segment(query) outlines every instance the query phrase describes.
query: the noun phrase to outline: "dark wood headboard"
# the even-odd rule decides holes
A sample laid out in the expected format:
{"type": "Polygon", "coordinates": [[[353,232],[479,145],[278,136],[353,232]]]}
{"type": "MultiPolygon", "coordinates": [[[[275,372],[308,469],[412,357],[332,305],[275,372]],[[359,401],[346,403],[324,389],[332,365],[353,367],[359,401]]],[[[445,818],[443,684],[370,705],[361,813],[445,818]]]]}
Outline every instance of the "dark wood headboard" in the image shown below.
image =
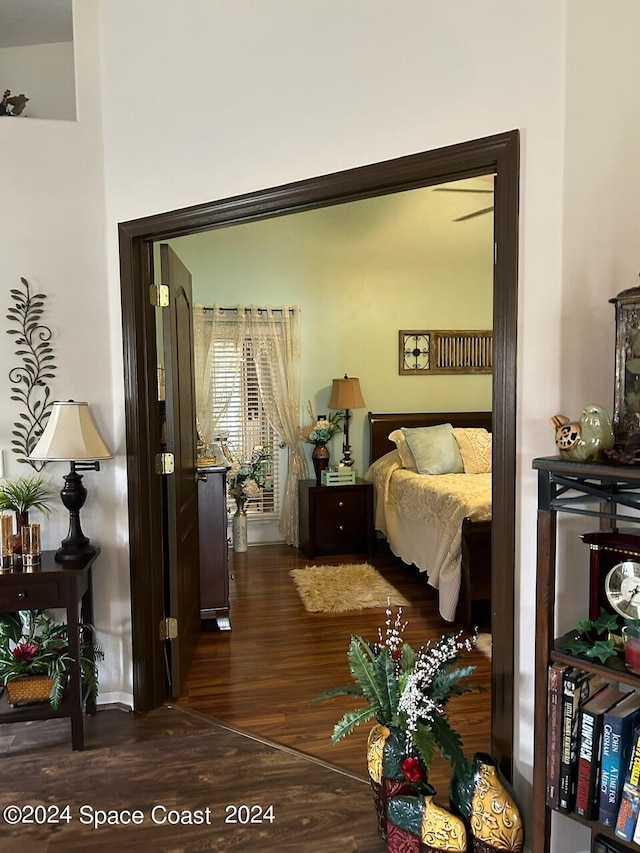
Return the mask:
{"type": "Polygon", "coordinates": [[[444,423],[451,423],[453,427],[470,428],[483,428],[492,431],[492,412],[439,412],[417,413],[376,413],[368,412],[370,439],[370,462],[374,461],[395,448],[395,444],[388,439],[388,435],[395,429],[402,427],[412,428],[432,426],[444,423]]]}

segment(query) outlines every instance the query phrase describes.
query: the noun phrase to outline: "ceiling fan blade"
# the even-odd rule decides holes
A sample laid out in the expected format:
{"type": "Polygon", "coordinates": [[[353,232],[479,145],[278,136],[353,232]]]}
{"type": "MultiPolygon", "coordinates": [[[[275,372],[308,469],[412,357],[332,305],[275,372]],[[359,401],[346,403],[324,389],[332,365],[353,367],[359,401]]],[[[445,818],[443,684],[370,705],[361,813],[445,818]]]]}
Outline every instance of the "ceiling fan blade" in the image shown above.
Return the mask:
{"type": "Polygon", "coordinates": [[[491,189],[483,189],[459,188],[435,187],[434,191],[448,192],[459,193],[476,193],[493,194],[495,190],[491,189]]]}
{"type": "Polygon", "coordinates": [[[474,218],[492,211],[495,209],[491,206],[471,213],[453,219],[454,222],[458,222],[474,218]]]}

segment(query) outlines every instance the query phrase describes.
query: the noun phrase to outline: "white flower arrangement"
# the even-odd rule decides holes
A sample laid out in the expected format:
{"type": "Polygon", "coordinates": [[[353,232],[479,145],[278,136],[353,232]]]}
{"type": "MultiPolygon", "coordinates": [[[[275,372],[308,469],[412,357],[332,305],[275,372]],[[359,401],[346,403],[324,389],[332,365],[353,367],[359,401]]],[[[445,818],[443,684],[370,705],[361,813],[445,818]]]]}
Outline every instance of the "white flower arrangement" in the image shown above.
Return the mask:
{"type": "Polygon", "coordinates": [[[268,449],[261,445],[256,445],[253,449],[250,459],[244,462],[234,459],[228,472],[227,482],[229,495],[235,500],[240,508],[249,500],[259,498],[267,482],[267,473],[270,456],[268,449]]]}

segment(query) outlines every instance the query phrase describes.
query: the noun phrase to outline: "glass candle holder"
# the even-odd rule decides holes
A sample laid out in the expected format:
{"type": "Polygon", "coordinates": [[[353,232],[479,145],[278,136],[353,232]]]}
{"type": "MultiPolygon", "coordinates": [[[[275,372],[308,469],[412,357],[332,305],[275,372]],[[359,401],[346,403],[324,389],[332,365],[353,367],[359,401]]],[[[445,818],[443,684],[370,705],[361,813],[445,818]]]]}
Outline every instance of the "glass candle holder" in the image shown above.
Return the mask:
{"type": "Polygon", "coordinates": [[[12,516],[3,514],[0,517],[0,568],[11,568],[13,564],[13,521],[12,516]]]}
{"type": "Polygon", "coordinates": [[[41,563],[41,527],[39,523],[25,524],[21,529],[22,549],[22,561],[24,566],[32,566],[41,563]]]}

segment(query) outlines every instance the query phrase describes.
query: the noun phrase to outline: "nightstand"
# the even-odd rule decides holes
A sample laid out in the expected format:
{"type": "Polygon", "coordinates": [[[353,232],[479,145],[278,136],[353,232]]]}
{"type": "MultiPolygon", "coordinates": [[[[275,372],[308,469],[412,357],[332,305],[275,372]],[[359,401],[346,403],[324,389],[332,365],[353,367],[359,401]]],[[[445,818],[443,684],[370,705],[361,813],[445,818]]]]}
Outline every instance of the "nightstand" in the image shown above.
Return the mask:
{"type": "Polygon", "coordinates": [[[307,557],[313,558],[318,554],[345,553],[365,553],[372,557],[374,550],[373,488],[371,483],[358,478],[354,484],[333,486],[317,486],[313,480],[299,481],[299,515],[300,547],[307,557]]]}

